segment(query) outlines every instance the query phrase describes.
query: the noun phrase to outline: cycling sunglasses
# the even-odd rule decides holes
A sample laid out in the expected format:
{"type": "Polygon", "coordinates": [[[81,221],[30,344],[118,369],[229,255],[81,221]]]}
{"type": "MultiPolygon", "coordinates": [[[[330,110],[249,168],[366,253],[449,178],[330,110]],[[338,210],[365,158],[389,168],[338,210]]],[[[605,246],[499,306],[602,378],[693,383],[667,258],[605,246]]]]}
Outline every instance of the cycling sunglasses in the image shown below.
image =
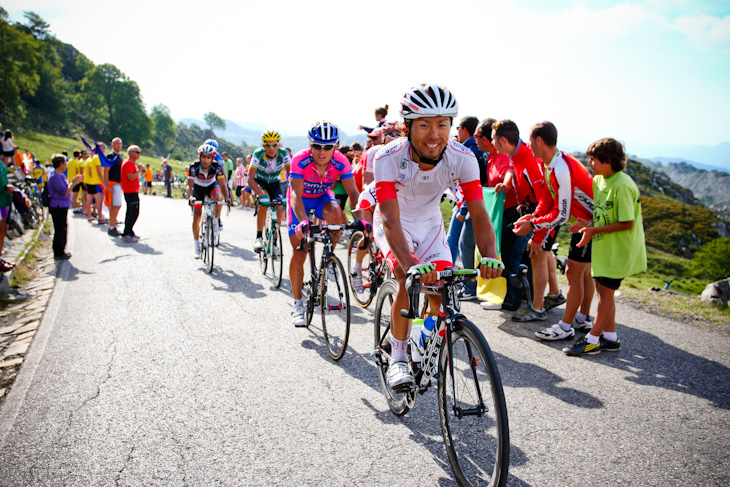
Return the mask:
{"type": "Polygon", "coordinates": [[[275,148],[279,146],[279,144],[278,143],[272,144],[265,143],[264,146],[267,148],[275,148]]]}
{"type": "Polygon", "coordinates": [[[325,149],[323,150],[328,151],[334,149],[335,145],[331,144],[327,144],[325,145],[313,143],[311,145],[312,149],[316,150],[320,150],[325,149]]]}

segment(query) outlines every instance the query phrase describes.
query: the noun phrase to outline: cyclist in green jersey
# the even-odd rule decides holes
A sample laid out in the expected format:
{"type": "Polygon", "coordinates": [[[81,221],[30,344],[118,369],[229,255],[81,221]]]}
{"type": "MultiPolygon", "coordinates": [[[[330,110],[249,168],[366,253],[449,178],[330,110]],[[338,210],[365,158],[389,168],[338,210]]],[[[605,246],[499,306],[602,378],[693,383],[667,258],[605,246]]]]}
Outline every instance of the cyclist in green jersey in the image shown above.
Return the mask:
{"type": "MultiPolygon", "coordinates": [[[[281,171],[285,169],[288,180],[290,168],[291,158],[288,152],[280,147],[281,136],[277,131],[269,130],[262,134],[263,147],[257,149],[252,156],[248,177],[249,186],[259,198],[267,198],[271,201],[278,201],[277,208],[277,215],[279,223],[284,221],[284,213],[280,203],[283,199],[280,182],[281,171]]],[[[257,232],[254,247],[254,252],[259,252],[263,249],[262,234],[266,217],[266,211],[259,210],[257,217],[257,232]]]]}

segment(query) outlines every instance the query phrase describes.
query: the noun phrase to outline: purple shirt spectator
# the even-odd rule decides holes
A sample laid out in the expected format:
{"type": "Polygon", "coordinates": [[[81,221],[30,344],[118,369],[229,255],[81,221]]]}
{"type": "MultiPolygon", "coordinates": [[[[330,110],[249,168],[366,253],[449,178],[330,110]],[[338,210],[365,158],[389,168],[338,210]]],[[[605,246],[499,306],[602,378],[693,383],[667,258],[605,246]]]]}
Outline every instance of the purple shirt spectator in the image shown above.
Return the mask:
{"type": "Polygon", "coordinates": [[[70,195],[67,194],[69,182],[65,176],[61,173],[54,171],[48,181],[48,189],[50,200],[50,208],[71,208],[71,200],[70,195]]]}

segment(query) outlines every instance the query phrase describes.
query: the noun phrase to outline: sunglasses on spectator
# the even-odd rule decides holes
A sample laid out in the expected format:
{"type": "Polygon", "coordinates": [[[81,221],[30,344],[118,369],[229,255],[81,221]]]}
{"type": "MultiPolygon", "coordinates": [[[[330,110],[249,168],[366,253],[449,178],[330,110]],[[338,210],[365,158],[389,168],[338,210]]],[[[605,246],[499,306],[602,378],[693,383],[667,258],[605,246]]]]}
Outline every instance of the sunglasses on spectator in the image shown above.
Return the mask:
{"type": "Polygon", "coordinates": [[[329,144],[325,145],[313,143],[314,144],[311,144],[312,149],[317,150],[323,150],[328,151],[334,149],[335,146],[333,144],[329,144]]]}
{"type": "Polygon", "coordinates": [[[131,151],[128,152],[132,153],[137,153],[141,154],[141,151],[135,150],[131,151]]]}
{"type": "Polygon", "coordinates": [[[274,148],[278,147],[279,144],[278,143],[270,144],[266,143],[263,145],[267,148],[274,148]]]}

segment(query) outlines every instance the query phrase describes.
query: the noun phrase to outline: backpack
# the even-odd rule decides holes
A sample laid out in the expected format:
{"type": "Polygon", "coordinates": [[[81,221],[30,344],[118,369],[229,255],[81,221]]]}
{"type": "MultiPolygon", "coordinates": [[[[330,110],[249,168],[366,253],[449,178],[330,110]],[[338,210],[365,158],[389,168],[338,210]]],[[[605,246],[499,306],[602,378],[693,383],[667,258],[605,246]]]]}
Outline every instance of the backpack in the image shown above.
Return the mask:
{"type": "Polygon", "coordinates": [[[42,206],[47,207],[51,206],[50,205],[50,196],[48,188],[48,184],[45,184],[41,193],[41,200],[42,206]]]}

